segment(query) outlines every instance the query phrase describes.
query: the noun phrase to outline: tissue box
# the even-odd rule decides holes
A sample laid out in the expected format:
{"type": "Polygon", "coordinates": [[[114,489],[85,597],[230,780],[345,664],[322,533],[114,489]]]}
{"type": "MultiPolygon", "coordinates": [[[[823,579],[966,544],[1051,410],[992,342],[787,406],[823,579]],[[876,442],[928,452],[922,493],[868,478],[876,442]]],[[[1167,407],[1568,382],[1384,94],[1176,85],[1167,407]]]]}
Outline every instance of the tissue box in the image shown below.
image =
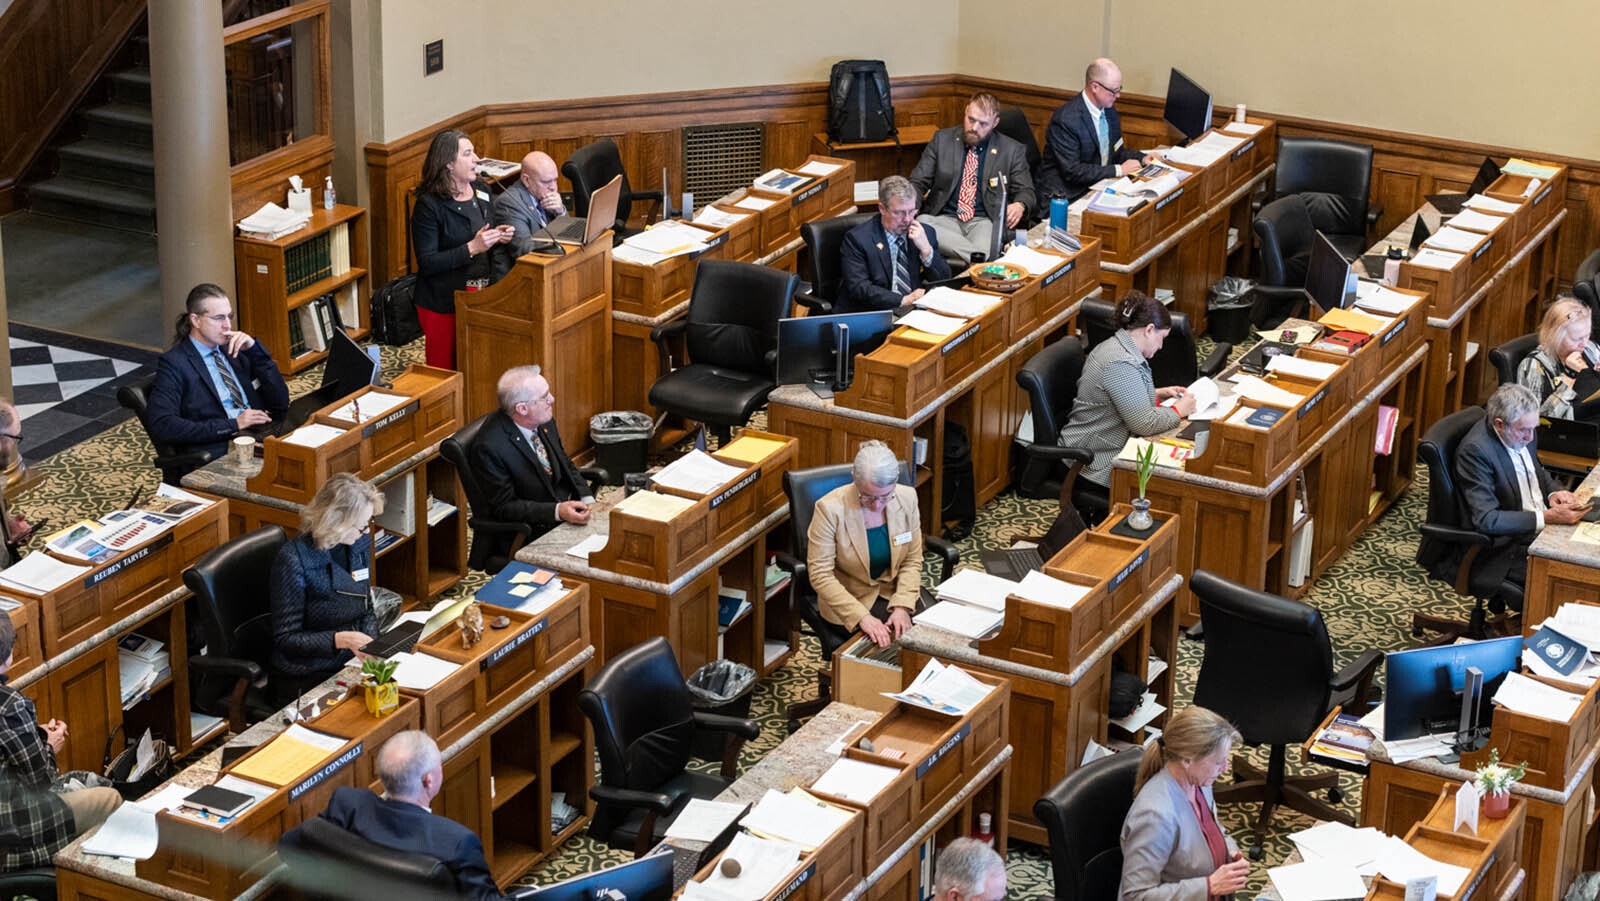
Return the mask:
{"type": "Polygon", "coordinates": [[[287,194],[287,203],[288,209],[294,212],[311,213],[312,207],[311,191],[307,187],[297,190],[291,189],[287,194]]]}

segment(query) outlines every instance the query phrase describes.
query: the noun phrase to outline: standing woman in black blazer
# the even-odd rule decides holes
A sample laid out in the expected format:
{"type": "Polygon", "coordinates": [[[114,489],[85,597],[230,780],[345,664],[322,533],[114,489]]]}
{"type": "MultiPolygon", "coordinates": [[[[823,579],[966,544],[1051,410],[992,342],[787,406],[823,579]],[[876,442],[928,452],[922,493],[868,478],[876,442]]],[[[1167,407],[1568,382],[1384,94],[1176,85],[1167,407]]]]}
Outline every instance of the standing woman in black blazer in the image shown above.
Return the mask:
{"type": "Polygon", "coordinates": [[[426,155],[410,226],[419,271],[414,297],[420,323],[425,335],[426,364],[447,369],[455,369],[454,337],[455,291],[481,288],[490,283],[492,269],[489,249],[512,238],[513,227],[491,225],[492,211],[488,185],[477,178],[476,170],[479,160],[466,133],[451,128],[435,136],[426,155]]]}
{"type": "Polygon", "coordinates": [[[327,678],[351,660],[379,631],[371,596],[372,545],[369,528],[372,517],[383,509],[384,494],[350,473],[333,474],[301,512],[301,532],[281,547],[270,574],[270,592],[274,645],[271,659],[278,699],[287,700],[327,678]]]}

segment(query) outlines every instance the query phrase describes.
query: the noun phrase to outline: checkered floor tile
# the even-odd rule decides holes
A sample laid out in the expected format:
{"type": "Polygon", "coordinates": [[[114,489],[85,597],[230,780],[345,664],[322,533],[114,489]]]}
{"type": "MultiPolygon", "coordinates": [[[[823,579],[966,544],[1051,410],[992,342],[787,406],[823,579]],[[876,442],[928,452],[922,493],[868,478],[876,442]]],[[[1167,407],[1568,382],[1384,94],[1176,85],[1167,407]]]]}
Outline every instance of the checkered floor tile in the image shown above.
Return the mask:
{"type": "Polygon", "coordinates": [[[76,350],[12,338],[10,342],[14,392],[13,402],[24,421],[34,414],[42,412],[120,376],[129,374],[140,367],[138,362],[116,359],[76,350]]]}
{"type": "Polygon", "coordinates": [[[152,374],[156,354],[149,351],[11,323],[10,339],[14,403],[21,417],[25,437],[23,455],[34,462],[88,438],[132,415],[116,403],[116,390],[123,385],[152,374]]]}

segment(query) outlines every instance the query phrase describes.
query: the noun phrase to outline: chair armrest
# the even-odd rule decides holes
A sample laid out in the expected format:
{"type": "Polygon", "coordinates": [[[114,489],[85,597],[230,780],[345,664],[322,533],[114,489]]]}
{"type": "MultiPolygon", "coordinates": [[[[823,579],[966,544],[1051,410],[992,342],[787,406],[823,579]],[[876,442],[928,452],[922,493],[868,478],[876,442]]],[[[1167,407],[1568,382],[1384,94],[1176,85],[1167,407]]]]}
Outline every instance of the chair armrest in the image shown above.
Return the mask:
{"type": "Polygon", "coordinates": [[[793,296],[794,302],[805,308],[812,313],[821,314],[832,313],[833,307],[832,301],[812,293],[812,288],[804,291],[797,291],[793,296]]]}
{"type": "Polygon", "coordinates": [[[640,192],[630,191],[627,198],[630,203],[648,204],[651,209],[646,221],[651,223],[662,214],[662,196],[660,191],[650,192],[640,192]]]}
{"type": "Polygon", "coordinates": [[[679,337],[686,331],[687,319],[680,317],[662,325],[657,326],[652,329],[650,335],[650,341],[660,344],[664,341],[679,337]]]}
{"type": "Polygon", "coordinates": [[[808,570],[807,563],[786,550],[779,550],[774,552],[774,562],[783,570],[790,573],[796,583],[808,582],[808,570]]]}
{"type": "Polygon", "coordinates": [[[665,817],[671,812],[672,799],[668,794],[603,785],[593,785],[590,790],[590,797],[601,803],[636,809],[644,809],[665,817]]]}
{"type": "Polygon", "coordinates": [[[531,537],[531,527],[526,523],[488,520],[480,517],[468,516],[468,528],[488,533],[503,534],[519,534],[525,540],[531,537]]]}
{"type": "Polygon", "coordinates": [[[174,467],[197,468],[216,458],[208,451],[186,451],[167,455],[157,454],[154,459],[154,465],[158,468],[174,467]]]}
{"type": "Polygon", "coordinates": [[[1201,363],[1198,369],[1200,375],[1213,379],[1226,365],[1233,348],[1232,343],[1218,342],[1213,350],[1201,363]]]}
{"type": "Polygon", "coordinates": [[[253,683],[262,678],[265,674],[261,666],[252,660],[211,655],[196,654],[189,658],[190,668],[211,674],[245,680],[253,683]]]}
{"type": "Polygon", "coordinates": [[[696,728],[730,734],[747,741],[757,739],[760,734],[760,726],[754,720],[717,714],[696,710],[693,714],[693,720],[696,728]]]}
{"type": "Polygon", "coordinates": [[[1366,222],[1369,227],[1375,225],[1381,217],[1384,211],[1382,204],[1374,203],[1369,205],[1369,207],[1366,218],[1366,222]]]}
{"type": "Polygon", "coordinates": [[[1423,523],[1420,527],[1421,536],[1438,541],[1466,546],[1488,546],[1491,542],[1489,537],[1479,532],[1435,524],[1423,523]]]}
{"type": "Polygon", "coordinates": [[[777,364],[777,348],[766,351],[763,355],[763,364],[767,372],[774,372],[777,364]]]}
{"type": "Polygon", "coordinates": [[[940,581],[949,579],[955,567],[960,562],[960,550],[955,544],[939,536],[929,534],[924,536],[925,554],[936,554],[942,559],[940,581]]]}
{"type": "Polygon", "coordinates": [[[1052,444],[1042,444],[1036,443],[1029,445],[1024,445],[1022,449],[1025,456],[1036,460],[1070,462],[1075,461],[1087,465],[1093,461],[1093,453],[1083,448],[1068,447],[1052,444]]]}
{"type": "Polygon", "coordinates": [[[1330,681],[1330,688],[1335,694],[1355,689],[1351,695],[1352,703],[1357,709],[1365,708],[1370,693],[1371,683],[1379,665],[1385,660],[1385,653],[1377,649],[1368,649],[1334,675],[1330,681]]]}
{"type": "Polygon", "coordinates": [[[578,472],[589,484],[591,493],[597,493],[602,485],[608,480],[610,475],[606,469],[600,467],[590,466],[588,467],[579,467],[578,472]]]}

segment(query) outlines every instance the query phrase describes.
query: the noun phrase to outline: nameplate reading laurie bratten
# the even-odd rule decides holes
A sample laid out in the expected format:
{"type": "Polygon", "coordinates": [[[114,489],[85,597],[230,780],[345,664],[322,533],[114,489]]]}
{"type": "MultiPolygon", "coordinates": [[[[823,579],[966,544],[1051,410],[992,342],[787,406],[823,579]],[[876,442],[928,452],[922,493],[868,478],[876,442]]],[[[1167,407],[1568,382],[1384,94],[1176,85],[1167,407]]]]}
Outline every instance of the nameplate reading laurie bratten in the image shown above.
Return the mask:
{"type": "Polygon", "coordinates": [[[1150,550],[1146,548],[1128,564],[1108,581],[1108,593],[1113,592],[1133,573],[1145,564],[1149,557],[1150,550]]]}
{"type": "Polygon", "coordinates": [[[915,778],[919,780],[945,755],[959,746],[962,740],[970,734],[971,724],[967,722],[962,724],[955,734],[929,755],[916,769],[915,778]]]}
{"type": "Polygon", "coordinates": [[[774,901],[785,901],[790,897],[814,875],[816,870],[816,863],[813,862],[782,889],[773,896],[774,901]]]}
{"type": "Polygon", "coordinates": [[[362,755],[364,745],[358,742],[354,747],[350,748],[290,789],[288,795],[288,801],[293,802],[362,755]]]}
{"type": "Polygon", "coordinates": [[[979,331],[981,327],[981,323],[975,323],[964,331],[958,335],[946,342],[941,349],[941,355],[946,355],[959,346],[979,331]]]}
{"type": "Polygon", "coordinates": [[[1155,209],[1159,211],[1176,199],[1182,196],[1185,189],[1181,187],[1174,190],[1166,196],[1158,200],[1155,205],[1155,209]]]}
{"type": "Polygon", "coordinates": [[[1323,399],[1328,391],[1328,387],[1324,387],[1311,396],[1297,411],[1297,419],[1301,419],[1315,408],[1323,399]]]}
{"type": "Polygon", "coordinates": [[[709,509],[715,509],[758,480],[761,474],[761,469],[756,469],[742,477],[737,481],[711,498],[709,502],[709,509]]]}
{"type": "Polygon", "coordinates": [[[143,547],[131,552],[115,562],[85,578],[83,588],[89,589],[146,558],[156,551],[172,544],[175,535],[169,530],[143,547]]]}
{"type": "Polygon", "coordinates": [[[794,203],[798,204],[809,199],[827,187],[828,183],[828,179],[822,179],[816,184],[798,193],[795,198],[794,203]]]}
{"type": "Polygon", "coordinates": [[[485,671],[497,664],[545,629],[548,624],[548,615],[541,618],[526,629],[512,638],[483,659],[479,670],[485,671]]]}
{"type": "Polygon", "coordinates": [[[419,409],[419,401],[414,399],[402,407],[366,424],[363,428],[362,439],[370,438],[380,430],[410,416],[419,409]]]}
{"type": "Polygon", "coordinates": [[[1046,276],[1042,284],[1047,287],[1063,276],[1073,271],[1078,260],[1074,259],[1069,261],[1046,276]]]}

